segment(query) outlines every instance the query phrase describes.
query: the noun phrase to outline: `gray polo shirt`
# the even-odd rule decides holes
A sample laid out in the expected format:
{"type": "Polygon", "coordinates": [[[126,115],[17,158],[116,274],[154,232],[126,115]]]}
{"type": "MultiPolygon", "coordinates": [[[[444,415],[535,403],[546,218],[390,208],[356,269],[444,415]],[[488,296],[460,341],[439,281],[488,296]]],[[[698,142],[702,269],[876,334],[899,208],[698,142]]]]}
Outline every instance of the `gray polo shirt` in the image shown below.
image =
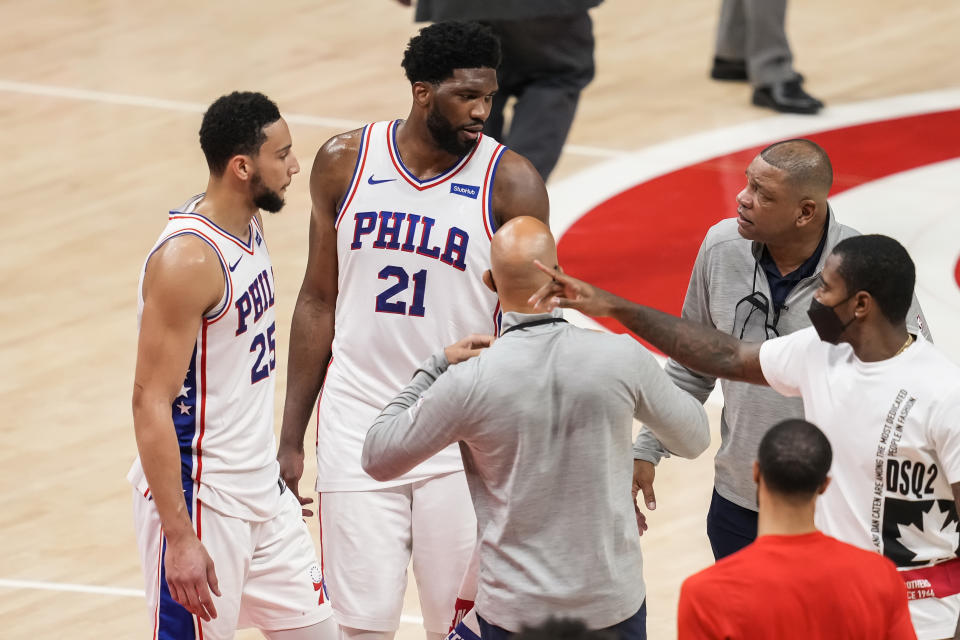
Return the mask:
{"type": "Polygon", "coordinates": [[[514,632],[526,624],[538,624],[551,614],[584,619],[589,628],[605,628],[631,617],[645,599],[640,544],[631,492],[632,474],[631,433],[633,417],[643,420],[675,454],[693,458],[709,446],[709,425],[701,403],[674,386],[650,353],[632,338],[581,329],[561,321],[558,310],[552,314],[504,313],[501,337],[478,357],[450,367],[441,351],[423,364],[410,383],[382,412],[366,436],[362,460],[364,470],[380,481],[402,474],[451,443],[459,441],[477,519],[481,561],[476,610],[486,621],[514,632]]]}
{"type": "MultiPolygon", "coordinates": [[[[737,303],[756,290],[771,300],[770,288],[763,268],[758,265],[763,249],[763,244],[744,239],[738,232],[736,219],[724,219],[708,231],[696,258],[682,310],[683,316],[747,341],[760,342],[776,336],[765,325],[773,325],[773,310],[767,317],[747,303],[737,303]]],[[[720,496],[740,506],[756,511],[756,487],[751,472],[760,441],[768,429],[782,420],[805,416],[801,399],[784,397],[769,387],[721,379],[724,404],[721,416],[721,444],[715,459],[715,488],[720,496]]],[[[826,259],[840,240],[860,233],[838,222],[829,208],[827,234],[822,254],[812,275],[799,281],[786,298],[775,327],[780,336],[811,326],[807,312],[826,259]]],[[[695,372],[670,359],[664,368],[675,384],[704,403],[716,384],[716,378],[695,372]]],[[[634,457],[656,463],[671,450],[668,444],[665,449],[649,429],[641,429],[634,446],[634,457]]],[[[907,317],[907,325],[911,333],[922,332],[929,340],[930,334],[915,297],[907,317]]]]}

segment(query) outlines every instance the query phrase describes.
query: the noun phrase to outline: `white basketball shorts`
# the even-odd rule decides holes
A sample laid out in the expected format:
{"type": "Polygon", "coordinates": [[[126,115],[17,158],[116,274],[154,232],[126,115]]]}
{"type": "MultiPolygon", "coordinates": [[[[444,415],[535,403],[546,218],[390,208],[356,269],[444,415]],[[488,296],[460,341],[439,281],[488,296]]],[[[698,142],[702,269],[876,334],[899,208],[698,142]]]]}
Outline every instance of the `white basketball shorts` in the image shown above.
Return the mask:
{"type": "Polygon", "coordinates": [[[222,597],[213,597],[218,616],[208,623],[192,615],[171,597],[164,575],[163,567],[165,543],[154,502],[134,489],[133,494],[135,527],[145,582],[146,598],[153,639],[159,640],[226,640],[234,637],[236,629],[251,627],[269,631],[299,628],[319,623],[332,614],[311,536],[301,516],[301,507],[291,491],[284,491],[281,497],[282,509],[274,518],[261,522],[252,522],[224,515],[196,501],[192,515],[195,531],[200,520],[200,539],[213,561],[222,597]]]}
{"type": "Polygon", "coordinates": [[[476,520],[464,473],[459,471],[400,486],[367,491],[329,492],[320,494],[321,541],[325,575],[337,621],[342,626],[374,631],[395,631],[399,625],[407,579],[407,568],[412,557],[425,627],[428,632],[447,634],[455,607],[457,593],[475,545],[476,520]]]}

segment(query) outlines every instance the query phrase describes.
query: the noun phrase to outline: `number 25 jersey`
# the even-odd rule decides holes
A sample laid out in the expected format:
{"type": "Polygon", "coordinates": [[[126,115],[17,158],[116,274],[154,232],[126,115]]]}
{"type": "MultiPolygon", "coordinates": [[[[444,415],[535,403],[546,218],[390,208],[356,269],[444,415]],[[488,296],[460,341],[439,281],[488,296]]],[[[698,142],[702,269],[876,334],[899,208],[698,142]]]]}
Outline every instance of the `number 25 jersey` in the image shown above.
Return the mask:
{"type": "MultiPolygon", "coordinates": [[[[229,516],[257,522],[272,518],[281,508],[279,478],[274,429],[274,400],[276,356],[275,319],[275,290],[272,265],[259,220],[250,220],[245,238],[237,238],[194,210],[203,197],[202,193],[168,215],[168,222],[141,270],[138,304],[138,323],[143,311],[142,287],[146,267],[154,252],[172,237],[189,236],[204,242],[217,256],[224,278],[224,293],[219,303],[203,319],[182,385],[170,409],[180,448],[182,485],[191,514],[197,513],[192,504],[195,499],[229,516]]],[[[150,496],[139,456],[127,478],[144,496],[150,496]]]]}
{"type": "Polygon", "coordinates": [[[498,311],[497,296],[487,289],[480,278],[489,265],[490,241],[495,228],[491,209],[492,187],[505,146],[482,134],[474,148],[447,171],[427,180],[418,180],[403,164],[395,141],[400,120],[372,124],[365,127],[352,180],[336,219],[339,275],[332,357],[318,405],[318,492],[362,490],[395,486],[463,469],[459,450],[455,444],[390,483],[376,482],[361,469],[360,459],[365,434],[383,407],[408,383],[420,363],[444,347],[472,333],[496,334],[498,311]]]}

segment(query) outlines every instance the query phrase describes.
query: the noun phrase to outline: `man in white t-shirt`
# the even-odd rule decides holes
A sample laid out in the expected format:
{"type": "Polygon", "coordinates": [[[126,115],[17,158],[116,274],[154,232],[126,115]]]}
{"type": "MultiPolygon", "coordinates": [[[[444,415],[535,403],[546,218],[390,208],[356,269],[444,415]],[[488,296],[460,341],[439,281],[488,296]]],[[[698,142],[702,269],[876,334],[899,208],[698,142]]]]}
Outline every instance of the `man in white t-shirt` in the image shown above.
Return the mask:
{"type": "Polygon", "coordinates": [[[838,244],[827,259],[809,311],[812,327],[762,343],[743,342],[721,332],[625,300],[541,265],[555,279],[533,296],[538,305],[570,307],[591,315],[612,317],[684,365],[710,375],[770,386],[786,396],[802,396],[806,418],[822,426],[834,449],[833,482],[817,505],[816,525],[832,537],[885,555],[896,564],[908,588],[911,615],[919,640],[954,637],[960,611],[959,507],[960,497],[960,370],[922,336],[908,333],[905,321],[915,282],[915,267],[906,250],[894,239],[879,235],[849,237],[838,244]]]}

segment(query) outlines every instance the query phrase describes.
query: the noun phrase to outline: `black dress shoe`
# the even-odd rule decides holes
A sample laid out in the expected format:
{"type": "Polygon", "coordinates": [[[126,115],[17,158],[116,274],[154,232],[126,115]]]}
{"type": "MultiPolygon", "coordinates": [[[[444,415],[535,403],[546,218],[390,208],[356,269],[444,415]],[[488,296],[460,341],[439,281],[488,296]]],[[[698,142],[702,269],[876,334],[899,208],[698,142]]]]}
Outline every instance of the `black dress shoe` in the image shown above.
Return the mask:
{"type": "Polygon", "coordinates": [[[710,77],[716,80],[729,81],[744,81],[748,80],[747,70],[745,61],[741,60],[731,60],[715,57],[713,61],[713,66],[710,73],[710,77]]]}
{"type": "Polygon", "coordinates": [[[815,114],[824,106],[824,103],[805,92],[802,86],[802,79],[798,78],[792,80],[778,83],[768,86],[755,88],[751,102],[758,106],[770,108],[782,113],[815,114]]]}

